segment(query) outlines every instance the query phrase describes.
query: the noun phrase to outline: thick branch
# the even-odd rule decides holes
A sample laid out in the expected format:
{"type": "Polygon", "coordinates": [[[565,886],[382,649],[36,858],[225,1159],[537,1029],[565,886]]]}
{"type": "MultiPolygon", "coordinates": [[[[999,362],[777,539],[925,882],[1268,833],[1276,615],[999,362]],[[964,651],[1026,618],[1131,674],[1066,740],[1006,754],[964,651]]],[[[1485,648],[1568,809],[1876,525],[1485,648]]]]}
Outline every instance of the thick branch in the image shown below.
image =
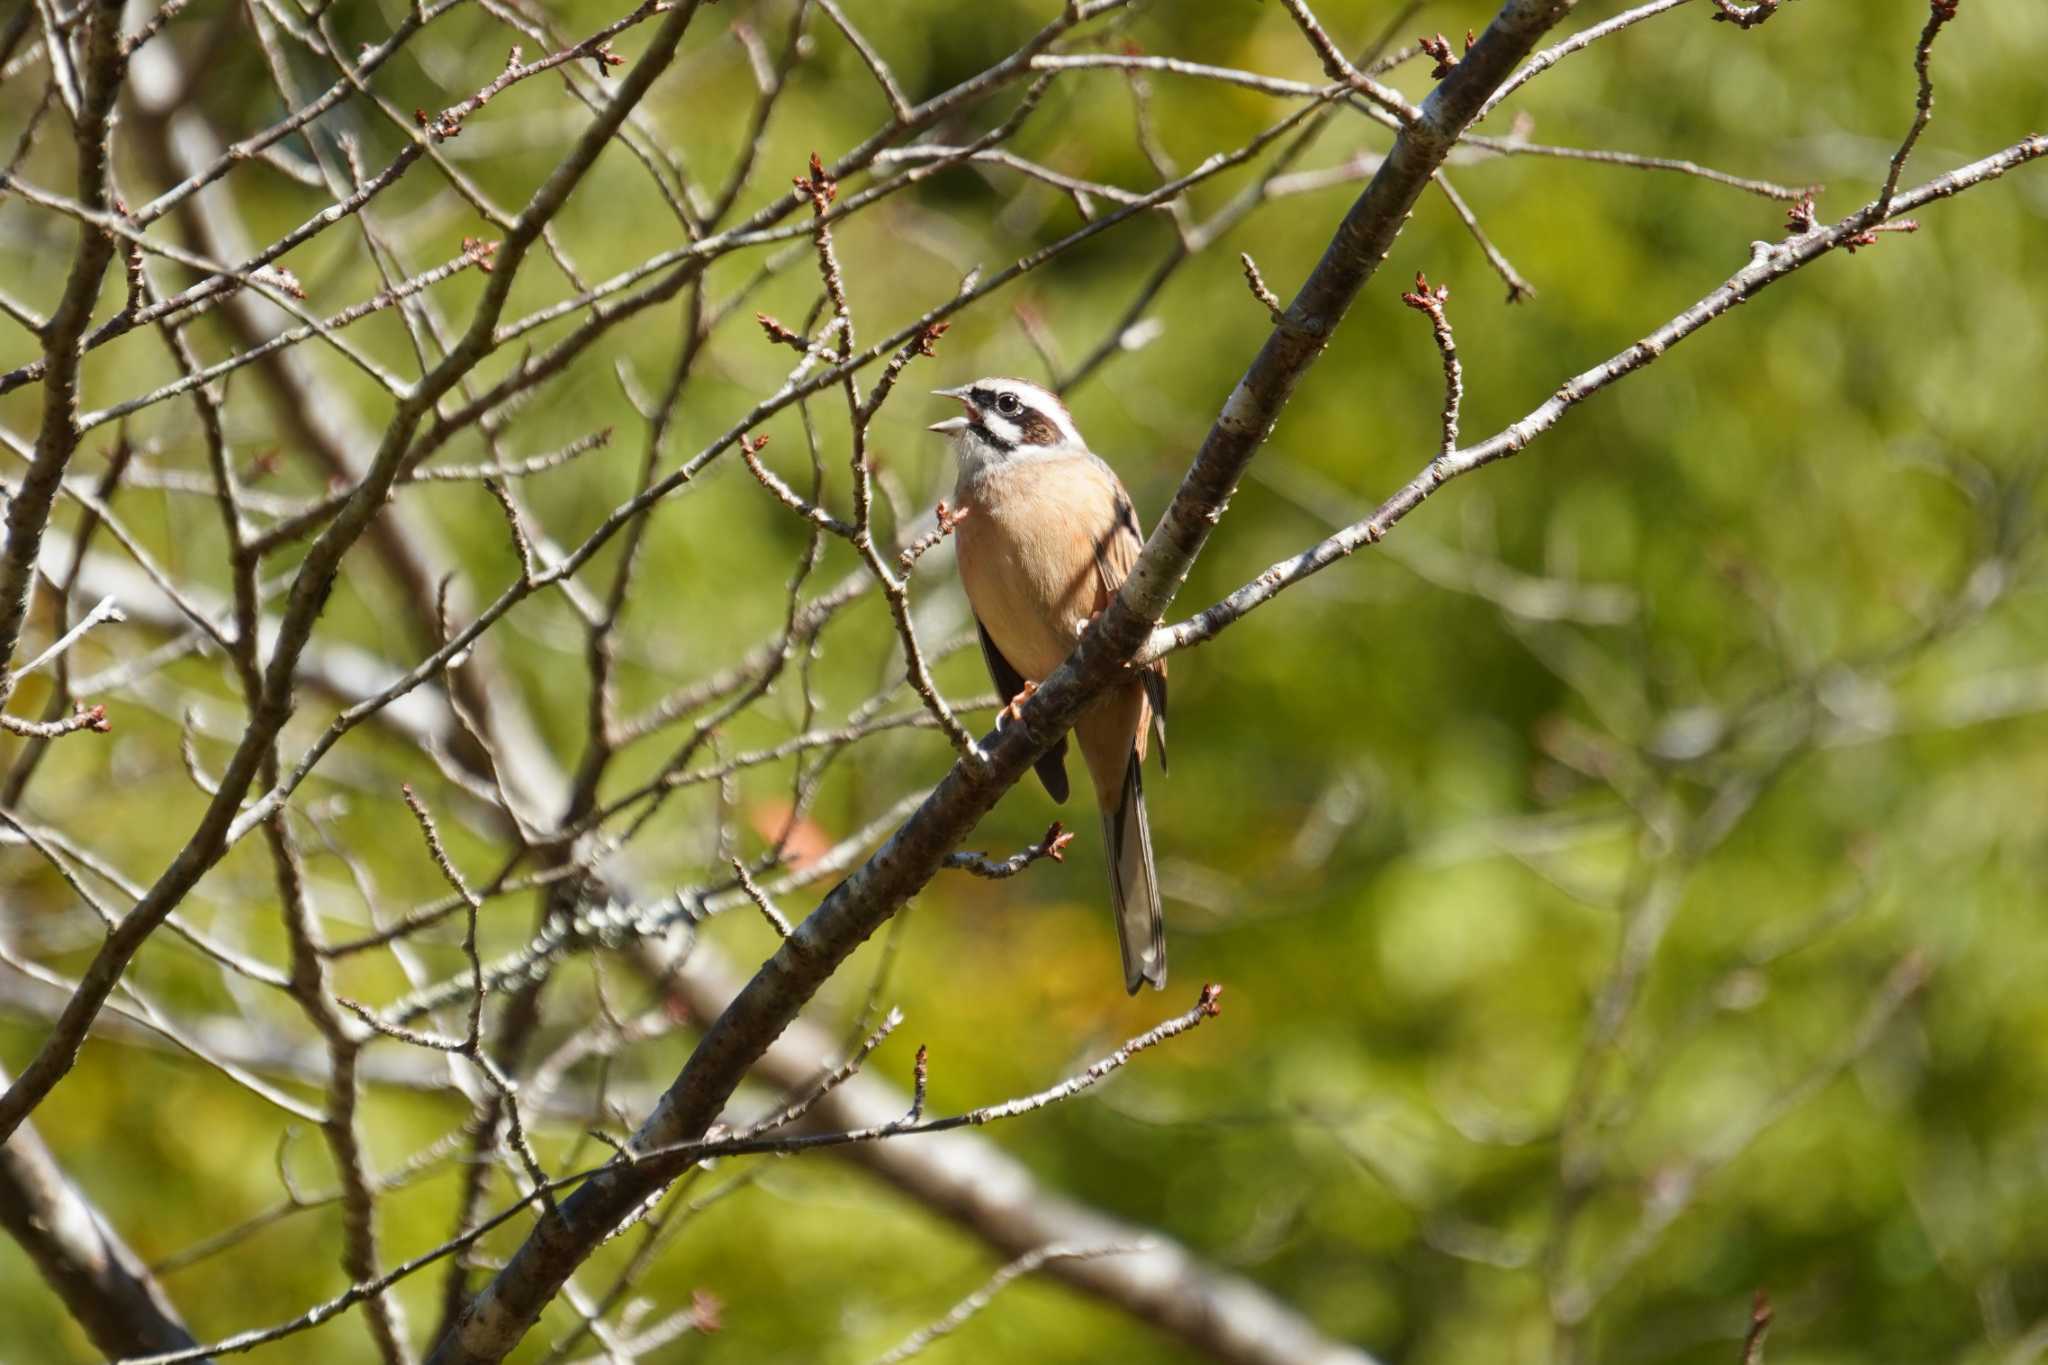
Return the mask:
{"type": "Polygon", "coordinates": [[[115,1358],[192,1348],[195,1342],[143,1262],[73,1186],[33,1128],[25,1127],[0,1147],[0,1224],[26,1253],[97,1349],[115,1358]]]}

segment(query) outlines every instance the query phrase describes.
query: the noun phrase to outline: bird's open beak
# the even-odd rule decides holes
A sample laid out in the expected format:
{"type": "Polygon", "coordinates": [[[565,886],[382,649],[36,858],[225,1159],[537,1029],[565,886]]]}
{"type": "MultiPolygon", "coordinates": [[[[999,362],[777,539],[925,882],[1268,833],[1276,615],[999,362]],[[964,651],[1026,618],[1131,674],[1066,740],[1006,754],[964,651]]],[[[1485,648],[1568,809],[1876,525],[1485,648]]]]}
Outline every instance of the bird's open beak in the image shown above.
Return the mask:
{"type": "MultiPolygon", "coordinates": [[[[928,426],[928,430],[944,434],[950,434],[964,429],[970,425],[972,418],[968,415],[957,415],[928,426]]],[[[968,395],[970,390],[966,387],[933,390],[935,396],[954,398],[962,403],[971,413],[972,409],[968,395]]]]}

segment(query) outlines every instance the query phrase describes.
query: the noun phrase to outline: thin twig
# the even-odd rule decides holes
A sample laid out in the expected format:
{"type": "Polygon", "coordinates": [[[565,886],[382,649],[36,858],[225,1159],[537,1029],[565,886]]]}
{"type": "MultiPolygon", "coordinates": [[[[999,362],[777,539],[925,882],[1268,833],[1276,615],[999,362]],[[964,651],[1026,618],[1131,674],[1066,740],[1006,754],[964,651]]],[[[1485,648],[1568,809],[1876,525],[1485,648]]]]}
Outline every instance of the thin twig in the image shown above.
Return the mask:
{"type": "Polygon", "coordinates": [[[1440,172],[1435,179],[1435,184],[1507,288],[1507,302],[1513,304],[1534,296],[1537,291],[1514,267],[1483,230],[1476,215],[1446,177],[1440,172]]]}
{"type": "Polygon", "coordinates": [[[1000,880],[1015,876],[1040,859],[1050,859],[1056,862],[1064,862],[1064,851],[1074,838],[1072,832],[1064,831],[1061,822],[1054,821],[1039,842],[1000,861],[990,859],[985,854],[972,852],[955,852],[947,857],[945,867],[963,870],[983,879],[1000,880]]]}
{"type": "Polygon", "coordinates": [[[1741,1365],[1763,1365],[1765,1340],[1775,1315],[1770,1300],[1765,1290],[1760,1288],[1755,1291],[1741,1355],[1741,1365]]]}
{"type": "Polygon", "coordinates": [[[1649,0],[1536,53],[1492,94],[1482,106],[1474,122],[1481,122],[1501,103],[1521,87],[1553,66],[1562,59],[1630,26],[1686,4],[1690,0],[1649,0]]]}
{"type": "Polygon", "coordinates": [[[1903,140],[1891,158],[1883,185],[1876,202],[1880,217],[1889,208],[1914,147],[1931,119],[1934,102],[1934,90],[1930,69],[1932,47],[1942,28],[1956,17],[1961,0],[1929,0],[1929,17],[1916,44],[1913,63],[1918,85],[1914,118],[1903,140]]]}
{"type": "Polygon", "coordinates": [[[1738,27],[1745,30],[1761,25],[1775,15],[1779,10],[1782,0],[1745,0],[1744,4],[1733,0],[1711,0],[1717,11],[1712,17],[1715,21],[1732,22],[1738,27]]]}
{"type": "Polygon", "coordinates": [[[1036,1272],[1049,1263],[1139,1253],[1150,1249],[1151,1244],[1141,1242],[1098,1246],[1049,1245],[1028,1252],[1003,1266],[981,1287],[963,1299],[943,1316],[914,1332],[891,1350],[876,1358],[874,1365],[897,1365],[922,1353],[940,1339],[958,1330],[989,1305],[1002,1290],[1014,1280],[1036,1272]]]}
{"type": "Polygon", "coordinates": [[[786,940],[790,937],[791,927],[788,920],[775,905],[773,901],[758,885],[742,860],[732,859],[729,864],[735,874],[742,889],[774,930],[778,938],[786,940]]]}
{"type": "Polygon", "coordinates": [[[1269,319],[1277,324],[1283,319],[1284,309],[1279,299],[1266,284],[1255,262],[1249,253],[1240,253],[1240,262],[1247,284],[1255,298],[1266,308],[1269,319]]]}
{"type": "Polygon", "coordinates": [[[1453,333],[1445,308],[1449,295],[1449,286],[1440,285],[1432,289],[1423,273],[1417,272],[1414,291],[1401,294],[1403,304],[1426,315],[1431,322],[1444,373],[1444,400],[1441,417],[1442,438],[1439,458],[1449,459],[1456,451],[1460,411],[1463,397],[1463,378],[1453,333]]]}

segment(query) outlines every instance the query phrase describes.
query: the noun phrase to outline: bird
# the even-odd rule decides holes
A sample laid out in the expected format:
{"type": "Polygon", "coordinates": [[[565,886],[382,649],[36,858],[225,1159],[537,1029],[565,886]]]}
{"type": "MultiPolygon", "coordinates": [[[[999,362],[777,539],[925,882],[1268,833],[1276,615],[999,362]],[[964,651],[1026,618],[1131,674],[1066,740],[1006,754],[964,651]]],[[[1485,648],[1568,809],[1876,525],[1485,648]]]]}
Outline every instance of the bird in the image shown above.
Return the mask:
{"type": "MultiPolygon", "coordinates": [[[[1071,653],[1089,624],[1109,603],[1137,561],[1144,539],[1132,501],[1115,471],[1089,448],[1065,406],[1052,392],[1025,380],[991,377],[934,393],[960,402],[964,411],[929,427],[949,439],[959,472],[948,520],[955,536],[958,572],[977,623],[984,659],[1009,717],[1071,653]]],[[[1141,774],[1150,731],[1165,772],[1166,666],[1160,659],[1107,690],[1075,721],[1072,732],[1092,781],[1100,811],[1127,992],[1166,984],[1166,941],[1141,774]]],[[[1041,781],[1056,803],[1069,796],[1064,735],[1034,765],[1041,781]]]]}

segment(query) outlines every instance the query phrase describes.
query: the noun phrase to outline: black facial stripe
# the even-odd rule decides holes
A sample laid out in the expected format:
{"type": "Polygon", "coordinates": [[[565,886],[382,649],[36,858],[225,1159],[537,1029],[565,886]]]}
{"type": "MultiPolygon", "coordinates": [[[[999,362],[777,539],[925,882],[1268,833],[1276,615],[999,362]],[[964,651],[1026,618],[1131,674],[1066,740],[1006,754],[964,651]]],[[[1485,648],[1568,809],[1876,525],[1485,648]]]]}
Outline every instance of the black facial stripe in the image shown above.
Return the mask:
{"type": "Polygon", "coordinates": [[[977,416],[969,423],[968,430],[989,446],[1004,453],[1010,453],[1014,448],[1010,443],[997,437],[977,416]]]}

